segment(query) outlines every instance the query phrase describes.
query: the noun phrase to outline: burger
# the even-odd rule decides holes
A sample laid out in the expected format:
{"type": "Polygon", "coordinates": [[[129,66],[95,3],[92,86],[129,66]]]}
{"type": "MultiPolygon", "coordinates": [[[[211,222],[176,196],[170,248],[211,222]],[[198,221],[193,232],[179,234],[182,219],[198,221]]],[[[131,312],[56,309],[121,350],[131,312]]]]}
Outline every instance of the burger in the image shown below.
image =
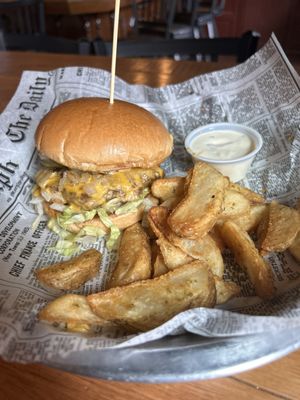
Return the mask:
{"type": "Polygon", "coordinates": [[[37,128],[35,139],[42,165],[36,176],[36,185],[33,191],[32,202],[38,211],[39,217],[45,213],[50,218],[47,226],[60,236],[55,248],[67,256],[76,250],[76,244],[85,238],[107,236],[107,246],[111,248],[122,230],[140,220],[149,199],[150,187],[154,180],[163,176],[163,171],[159,165],[172,153],[173,138],[159,119],[145,109],[124,101],[116,100],[111,105],[108,99],[91,97],[74,99],[63,103],[54,108],[42,119],[37,128]]]}

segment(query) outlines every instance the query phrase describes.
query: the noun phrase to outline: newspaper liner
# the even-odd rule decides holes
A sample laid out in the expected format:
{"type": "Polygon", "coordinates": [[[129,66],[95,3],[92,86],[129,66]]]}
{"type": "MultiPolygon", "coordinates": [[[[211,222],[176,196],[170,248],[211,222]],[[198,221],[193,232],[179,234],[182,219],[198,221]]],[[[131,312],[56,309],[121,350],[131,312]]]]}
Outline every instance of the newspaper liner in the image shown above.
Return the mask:
{"type": "MultiPolygon", "coordinates": [[[[126,336],[122,331],[103,331],[92,337],[63,332],[37,321],[37,312],[47,302],[61,294],[41,287],[34,277],[34,270],[62,259],[58,254],[48,248],[58,239],[47,228],[45,218],[34,231],[30,228],[36,216],[29,202],[34,176],[40,164],[34,146],[34,133],[39,120],[54,106],[69,99],[84,96],[96,96],[109,97],[109,73],[101,69],[70,67],[47,72],[24,71],[18,89],[0,118],[0,197],[0,355],[6,360],[23,362],[54,361],[58,357],[65,357],[76,351],[138,345],[169,335],[181,334],[187,331],[208,337],[240,335],[278,331],[300,327],[300,268],[288,252],[270,255],[269,259],[274,271],[278,295],[272,302],[264,302],[255,296],[253,287],[244,272],[234,266],[233,258],[227,253],[225,279],[231,279],[242,286],[242,296],[232,300],[222,307],[211,310],[200,308],[183,312],[156,329],[139,335],[126,336]]],[[[266,45],[244,63],[232,68],[195,77],[185,82],[160,88],[152,88],[141,85],[131,85],[120,79],[116,79],[115,96],[146,108],[162,120],[174,136],[175,145],[173,154],[163,165],[168,175],[183,174],[192,163],[184,148],[183,143],[186,134],[200,125],[212,122],[231,121],[248,125],[258,130],[263,136],[264,144],[243,184],[262,194],[269,200],[276,199],[293,207],[300,196],[299,160],[300,156],[300,104],[299,77],[287,59],[276,38],[273,34],[266,45]]],[[[86,283],[82,289],[72,293],[88,294],[102,290],[116,255],[105,250],[103,241],[93,245],[103,253],[103,260],[98,277],[86,283]]]]}

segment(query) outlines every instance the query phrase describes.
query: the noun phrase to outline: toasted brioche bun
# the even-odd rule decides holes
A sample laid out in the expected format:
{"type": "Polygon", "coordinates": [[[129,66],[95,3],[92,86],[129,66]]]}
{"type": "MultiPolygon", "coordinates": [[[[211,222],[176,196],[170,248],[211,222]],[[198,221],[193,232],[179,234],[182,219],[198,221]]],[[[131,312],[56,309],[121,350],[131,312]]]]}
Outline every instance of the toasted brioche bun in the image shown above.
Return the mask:
{"type": "MultiPolygon", "coordinates": [[[[144,206],[141,206],[132,212],[120,215],[110,215],[109,217],[112,223],[120,229],[122,230],[136,223],[142,219],[144,208],[144,206]]],[[[94,217],[92,220],[83,222],[84,223],[70,224],[68,230],[74,233],[78,233],[84,226],[93,226],[101,228],[105,232],[107,233],[111,230],[107,226],[103,224],[101,220],[97,217],[94,217]]]]}
{"type": "Polygon", "coordinates": [[[146,110],[133,104],[118,100],[114,100],[114,104],[110,104],[108,99],[90,97],[92,98],[80,98],[62,103],[49,112],[41,121],[36,132],[36,146],[41,156],[46,157],[58,163],[70,168],[86,171],[102,172],[135,167],[150,168],[158,165],[171,154],[173,143],[172,137],[160,120],[146,110]]]}
{"type": "MultiPolygon", "coordinates": [[[[124,214],[118,215],[113,214],[108,216],[112,223],[122,230],[132,225],[141,220],[143,215],[144,210],[144,206],[142,203],[137,209],[132,212],[124,214]]],[[[90,220],[80,223],[75,223],[68,225],[68,231],[75,233],[77,233],[85,226],[95,226],[103,229],[106,233],[109,232],[109,228],[103,224],[101,220],[97,216],[90,220]]],[[[48,203],[44,202],[43,205],[44,211],[46,215],[51,218],[55,218],[60,212],[56,211],[49,207],[48,203]]]]}

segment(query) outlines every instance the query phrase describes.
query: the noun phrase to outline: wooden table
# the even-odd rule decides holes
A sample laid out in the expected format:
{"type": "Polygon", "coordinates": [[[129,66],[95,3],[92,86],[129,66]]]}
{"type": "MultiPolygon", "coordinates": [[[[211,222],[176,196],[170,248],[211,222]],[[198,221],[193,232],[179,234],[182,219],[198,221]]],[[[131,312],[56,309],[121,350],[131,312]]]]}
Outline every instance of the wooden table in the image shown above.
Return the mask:
{"type": "MultiPolygon", "coordinates": [[[[172,384],[140,384],[105,381],[70,374],[39,365],[24,365],[0,361],[0,400],[71,400],[75,399],[94,400],[106,399],[111,400],[127,398],[131,400],[147,399],[152,400],[183,399],[191,400],[230,399],[237,398],[241,400],[258,399],[300,399],[300,351],[296,351],[280,360],[254,370],[226,378],[214,380],[172,384]]],[[[103,57],[96,57],[68,55],[26,54],[19,52],[0,52],[0,111],[4,108],[16,89],[22,70],[26,69],[39,70],[50,70],[60,66],[89,66],[110,69],[110,60],[103,57]]],[[[233,62],[219,63],[176,62],[169,60],[139,60],[119,59],[117,69],[117,74],[124,79],[132,83],[142,83],[154,86],[160,86],[185,80],[195,75],[229,66],[233,62]]]]}

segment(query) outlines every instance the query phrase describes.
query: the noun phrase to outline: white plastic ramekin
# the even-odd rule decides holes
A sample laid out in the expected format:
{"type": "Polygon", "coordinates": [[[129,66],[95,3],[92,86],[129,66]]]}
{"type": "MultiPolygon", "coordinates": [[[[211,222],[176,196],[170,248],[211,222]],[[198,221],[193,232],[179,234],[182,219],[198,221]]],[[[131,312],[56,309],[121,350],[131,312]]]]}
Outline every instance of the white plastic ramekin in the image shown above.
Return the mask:
{"type": "Polygon", "coordinates": [[[248,170],[256,155],[262,147],[263,141],[261,135],[255,130],[247,126],[239,124],[222,122],[220,123],[214,123],[199,127],[188,134],[185,139],[185,148],[192,157],[194,162],[201,160],[211,165],[221,172],[224,175],[229,177],[234,182],[240,181],[245,177],[248,170]],[[234,131],[242,133],[250,137],[253,143],[253,150],[244,156],[238,158],[227,160],[221,160],[210,159],[205,157],[197,156],[193,152],[193,141],[200,136],[209,132],[217,132],[219,131],[234,131]]]}

